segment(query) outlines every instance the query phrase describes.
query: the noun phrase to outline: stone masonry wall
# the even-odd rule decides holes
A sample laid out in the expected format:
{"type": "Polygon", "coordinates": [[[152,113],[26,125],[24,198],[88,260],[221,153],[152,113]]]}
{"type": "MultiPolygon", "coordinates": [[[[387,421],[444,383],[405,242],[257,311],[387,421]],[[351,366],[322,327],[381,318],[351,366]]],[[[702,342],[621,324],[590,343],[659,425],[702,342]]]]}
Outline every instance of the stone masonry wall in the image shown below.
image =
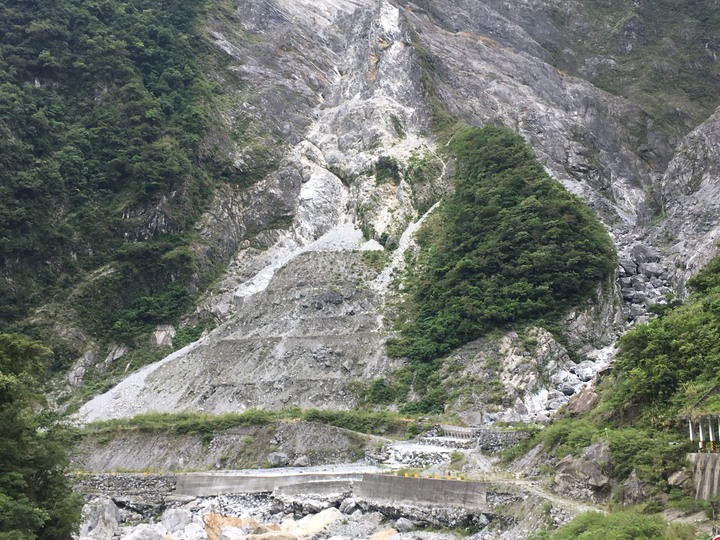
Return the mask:
{"type": "Polygon", "coordinates": [[[530,432],[518,430],[508,430],[504,431],[489,429],[481,429],[476,432],[476,436],[478,443],[477,448],[485,452],[492,453],[496,453],[501,452],[510,447],[514,446],[527,439],[531,436],[530,432]]]}

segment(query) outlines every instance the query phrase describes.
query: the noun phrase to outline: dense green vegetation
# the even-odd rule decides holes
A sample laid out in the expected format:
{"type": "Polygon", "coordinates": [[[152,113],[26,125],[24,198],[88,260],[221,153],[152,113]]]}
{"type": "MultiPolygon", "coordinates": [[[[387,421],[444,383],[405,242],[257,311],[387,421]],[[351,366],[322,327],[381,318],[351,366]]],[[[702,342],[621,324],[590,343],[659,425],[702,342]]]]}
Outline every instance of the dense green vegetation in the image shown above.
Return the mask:
{"type": "Polygon", "coordinates": [[[6,0],[0,3],[0,184],[0,268],[5,278],[0,283],[0,328],[12,328],[40,303],[70,299],[82,325],[97,337],[128,342],[154,324],[172,322],[189,307],[191,294],[209,278],[213,270],[190,249],[192,226],[205,206],[215,181],[246,182],[204,140],[214,113],[218,90],[204,75],[197,58],[207,52],[201,31],[205,2],[184,0],[60,0],[53,2],[6,0]]]}
{"type": "Polygon", "coordinates": [[[682,524],[669,524],[659,517],[642,515],[632,511],[624,511],[606,515],[598,513],[586,513],[578,517],[568,524],[553,532],[545,531],[531,536],[531,540],[687,540],[693,540],[695,536],[693,527],[682,524]]]}
{"type": "Polygon", "coordinates": [[[668,129],[676,134],[684,133],[707,118],[720,102],[720,64],[716,59],[720,49],[720,39],[716,30],[720,25],[720,12],[712,0],[660,0],[651,3],[608,0],[601,2],[575,0],[549,10],[552,20],[560,32],[557,43],[544,43],[561,69],[576,73],[582,64],[575,55],[566,55],[564,51],[570,49],[596,61],[585,64],[582,75],[595,84],[614,93],[628,97],[640,104],[652,117],[656,128],[668,129]],[[612,60],[597,61],[598,57],[612,60]]]}
{"type": "MultiPolygon", "coordinates": [[[[422,229],[419,239],[423,249],[408,281],[411,316],[401,324],[401,338],[388,343],[388,354],[398,357],[408,357],[415,366],[435,373],[438,359],[459,346],[498,328],[538,321],[551,322],[571,307],[590,297],[599,285],[609,278],[614,269],[615,257],[612,244],[606,232],[589,209],[546,174],[522,138],[503,127],[461,128],[452,139],[449,146],[458,163],[455,192],[446,198],[435,217],[422,229]]],[[[424,373],[420,379],[426,381],[433,373],[424,373]]],[[[441,399],[433,399],[433,404],[443,403],[441,399]]]]}
{"type": "Polygon", "coordinates": [[[73,494],[64,472],[67,463],[62,433],[47,415],[38,415],[36,409],[42,402],[39,385],[35,374],[41,372],[50,351],[41,345],[20,335],[0,334],[0,442],[0,540],[60,539],[70,537],[80,517],[81,497],[73,494]]]}

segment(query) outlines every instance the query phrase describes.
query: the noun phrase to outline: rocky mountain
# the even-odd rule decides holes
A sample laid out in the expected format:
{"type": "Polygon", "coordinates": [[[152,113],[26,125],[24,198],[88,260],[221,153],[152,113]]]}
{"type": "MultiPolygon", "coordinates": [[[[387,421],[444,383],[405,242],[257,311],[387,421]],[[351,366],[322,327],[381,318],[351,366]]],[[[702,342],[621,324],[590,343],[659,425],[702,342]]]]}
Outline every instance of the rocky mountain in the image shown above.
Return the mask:
{"type": "MultiPolygon", "coordinates": [[[[240,82],[225,116],[227,122],[249,121],[267,132],[280,158],[277,168],[255,186],[239,194],[219,191],[198,226],[205,245],[225,245],[233,260],[222,280],[210,290],[197,312],[223,321],[221,326],[196,343],[129,377],[117,387],[83,406],[78,417],[84,421],[129,416],[146,411],[202,410],[216,412],[287,406],[346,408],[357,404],[356,383],[389,376],[401,364],[386,357],[382,346],[394,329],[384,315],[398,299],[397,282],[422,214],[452,188],[452,164],[438,147],[437,126],[456,120],[473,125],[500,124],[516,130],[529,142],[549,172],[594,209],[612,235],[621,258],[618,285],[592,305],[571,314],[565,323],[566,344],[540,329],[536,346],[519,343],[512,334],[466,347],[471,371],[490,358],[501,358],[497,381],[506,396],[496,408],[502,418],[542,419],[560,406],[611,359],[613,342],[626,327],[646,318],[645,309],[672,291],[682,292],[684,280],[712,256],[718,229],[715,217],[717,115],[713,115],[675,144],[672,134],[658,127],[640,102],[599,89],[581,75],[561,71],[553,60],[550,44],[558,44],[562,28],[552,21],[552,2],[528,2],[511,9],[500,2],[375,2],[371,1],[317,2],[240,1],[231,17],[207,20],[208,37],[226,56],[227,64],[210,75],[222,83],[240,82]],[[379,272],[368,263],[370,250],[388,254],[388,265],[379,272]],[[382,166],[389,164],[399,181],[390,183],[381,179],[382,166]],[[420,179],[413,174],[419,163],[426,165],[420,179]]],[[[459,400],[470,417],[488,408],[483,399],[459,400]]],[[[228,154],[230,159],[243,161],[242,147],[228,154]]]]}
{"type": "MultiPolygon", "coordinates": [[[[555,336],[542,327],[527,329],[528,338],[511,331],[466,344],[452,359],[444,376],[456,399],[449,405],[473,422],[483,419],[545,420],[612,360],[616,338],[626,329],[647,319],[647,306],[684,293],[684,283],[714,255],[717,235],[718,115],[704,98],[702,106],[686,93],[686,106],[675,99],[671,105],[682,121],[660,123],[657,104],[645,102],[646,88],[610,88],[608,70],[619,64],[615,84],[626,84],[630,66],[643,63],[651,34],[643,2],[617,2],[593,27],[594,10],[583,2],[532,0],[520,3],[429,0],[414,2],[381,0],[241,0],[229,10],[207,16],[204,33],[223,60],[207,68],[209,77],[227,89],[229,99],[209,137],[221,141],[228,127],[252,133],[254,140],[220,147],[237,166],[257,157],[257,143],[277,165],[255,185],[245,190],[217,189],[196,228],[195,250],[208,256],[221,252],[230,262],[221,279],[208,289],[191,320],[215,319],[220,325],[198,341],[133,374],[111,390],[84,404],[76,417],[83,422],[155,411],[195,410],[213,412],[286,407],[352,408],[359,402],[358,388],[391,376],[404,362],[388,357],[384,348],[403,297],[400,276],[418,248],[413,234],[452,186],[456,164],[442,146],[454,123],[506,126],[523,136],[549,173],[593,209],[614,240],[620,261],[614,285],[598,289],[595,300],[568,313],[555,336]],[[494,378],[495,401],[474,386],[478,376],[494,378]],[[599,43],[607,18],[617,17],[612,33],[599,43]]],[[[657,27],[669,49],[684,34],[683,49],[667,55],[670,62],[702,62],[708,74],[715,73],[714,40],[687,9],[677,28],[657,27]],[[707,39],[705,47],[690,48],[697,39],[707,39]]]]}

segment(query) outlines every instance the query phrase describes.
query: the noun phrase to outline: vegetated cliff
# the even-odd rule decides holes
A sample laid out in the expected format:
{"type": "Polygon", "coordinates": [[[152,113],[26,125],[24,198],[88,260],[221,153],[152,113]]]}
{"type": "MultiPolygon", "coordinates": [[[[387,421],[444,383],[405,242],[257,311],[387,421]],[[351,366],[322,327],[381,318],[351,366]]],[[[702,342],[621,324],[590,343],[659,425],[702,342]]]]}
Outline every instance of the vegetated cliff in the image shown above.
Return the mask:
{"type": "MultiPolygon", "coordinates": [[[[216,188],[195,228],[194,253],[221,261],[232,258],[227,271],[202,299],[192,321],[213,318],[223,324],[199,342],[134,375],[80,409],[80,420],[125,416],[148,410],[190,409],[216,411],[297,404],[320,407],[351,407],[357,403],[357,384],[390,377],[400,363],[387,357],[382,345],[393,330],[390,320],[403,309],[393,276],[402,273],[415,224],[453,186],[454,162],[442,145],[458,123],[503,125],[521,134],[550,173],[594,210],[611,234],[621,258],[620,281],[624,305],[615,300],[616,286],[608,286],[595,300],[574,309],[553,338],[545,329],[530,330],[521,352],[511,353],[518,335],[505,333],[462,348],[470,379],[484,361],[508,390],[541,358],[535,379],[512,402],[500,400],[504,418],[544,419],[612,358],[612,343],[626,325],[646,319],[646,308],[679,286],[713,249],[717,226],[711,219],[716,173],[712,162],[718,121],[712,117],[677,144],[675,139],[711,113],[717,99],[708,88],[701,103],[658,82],[658,96],[674,95],[673,114],[663,114],[647,85],[625,86],[650,52],[647,38],[630,22],[638,20],[668,41],[667,61],[693,64],[699,73],[715,73],[716,63],[702,39],[711,37],[688,3],[674,8],[684,13],[682,27],[692,34],[674,54],[671,49],[681,30],[650,18],[643,8],[633,15],[618,4],[602,14],[586,2],[528,2],[511,9],[501,2],[425,2],[245,0],[207,13],[205,31],[220,58],[206,66],[208,76],[226,90],[220,120],[207,136],[240,170],[249,164],[273,163],[255,185],[244,189],[216,188]],[[584,32],[595,41],[622,21],[624,46],[615,51],[607,37],[596,50],[576,38],[584,32]],[[621,64],[617,80],[612,80],[612,63],[621,64]],[[388,263],[378,274],[369,263],[388,263]]],[[[485,408],[486,397],[465,398],[474,385],[466,384],[453,403],[477,412],[485,408]]]]}

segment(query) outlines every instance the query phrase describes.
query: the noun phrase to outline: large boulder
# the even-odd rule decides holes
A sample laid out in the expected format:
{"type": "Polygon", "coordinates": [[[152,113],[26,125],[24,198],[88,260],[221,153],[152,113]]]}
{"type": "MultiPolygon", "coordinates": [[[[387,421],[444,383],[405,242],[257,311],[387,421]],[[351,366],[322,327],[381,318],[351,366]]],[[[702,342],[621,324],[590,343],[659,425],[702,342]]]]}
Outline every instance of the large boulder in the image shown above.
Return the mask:
{"type": "Polygon", "coordinates": [[[176,508],[177,509],[170,509],[163,513],[162,518],[162,523],[169,533],[175,533],[184,529],[192,522],[192,515],[188,510],[176,508]]]}
{"type": "Polygon", "coordinates": [[[606,497],[610,479],[605,473],[610,463],[609,448],[607,442],[601,441],[585,448],[582,455],[578,457],[568,455],[559,462],[556,467],[555,483],[558,490],[570,496],[591,500],[598,500],[606,497]]]}
{"type": "Polygon", "coordinates": [[[411,531],[415,529],[414,523],[408,519],[403,517],[396,519],[395,528],[398,532],[402,533],[411,531]]]}
{"type": "Polygon", "coordinates": [[[292,464],[293,467],[306,467],[310,465],[311,464],[310,460],[307,456],[303,455],[302,455],[295,459],[295,460],[292,464]]]}
{"type": "Polygon", "coordinates": [[[591,387],[585,387],[578,393],[573,396],[568,403],[567,408],[567,412],[572,415],[577,415],[582,414],[591,410],[596,406],[599,401],[599,396],[591,387]]]}
{"type": "Polygon", "coordinates": [[[120,520],[120,510],[110,498],[106,496],[102,496],[93,499],[84,506],[82,514],[83,516],[83,521],[80,528],[80,538],[83,540],[111,540],[116,530],[118,529],[120,520]]]}
{"type": "Polygon", "coordinates": [[[245,540],[248,535],[246,530],[242,528],[232,527],[225,527],[220,530],[220,540],[245,540]]]}
{"type": "Polygon", "coordinates": [[[669,476],[667,481],[669,486],[674,487],[682,486],[685,483],[691,478],[686,468],[682,468],[669,476]]]}
{"type": "Polygon", "coordinates": [[[339,508],[340,512],[344,514],[353,514],[356,510],[360,509],[359,503],[358,499],[350,497],[345,499],[340,503],[339,508]]]}
{"type": "Polygon", "coordinates": [[[642,484],[639,479],[635,470],[633,470],[629,477],[623,482],[623,504],[638,504],[647,501],[647,494],[642,484]]]}
{"type": "Polygon", "coordinates": [[[288,455],[282,452],[273,452],[267,455],[267,459],[272,467],[280,467],[287,466],[290,461],[288,455]]]}
{"type": "Polygon", "coordinates": [[[165,540],[165,535],[160,532],[155,526],[144,524],[134,528],[131,533],[123,537],[122,540],[165,540]]]}
{"type": "MultiPolygon", "coordinates": [[[[215,513],[211,513],[203,516],[203,520],[208,539],[211,540],[219,540],[222,538],[223,530],[233,528],[242,530],[247,535],[252,533],[259,527],[259,523],[251,517],[230,517],[215,513]]],[[[225,534],[232,534],[232,532],[225,534]]]]}
{"type": "Polygon", "coordinates": [[[208,536],[204,528],[199,523],[193,522],[186,526],[183,530],[172,535],[173,540],[207,540],[208,536]]]}
{"type": "Polygon", "coordinates": [[[331,524],[343,518],[343,514],[336,508],[328,508],[316,514],[306,516],[297,521],[293,520],[286,520],[281,525],[281,529],[285,532],[301,537],[313,537],[322,531],[331,524]]]}

